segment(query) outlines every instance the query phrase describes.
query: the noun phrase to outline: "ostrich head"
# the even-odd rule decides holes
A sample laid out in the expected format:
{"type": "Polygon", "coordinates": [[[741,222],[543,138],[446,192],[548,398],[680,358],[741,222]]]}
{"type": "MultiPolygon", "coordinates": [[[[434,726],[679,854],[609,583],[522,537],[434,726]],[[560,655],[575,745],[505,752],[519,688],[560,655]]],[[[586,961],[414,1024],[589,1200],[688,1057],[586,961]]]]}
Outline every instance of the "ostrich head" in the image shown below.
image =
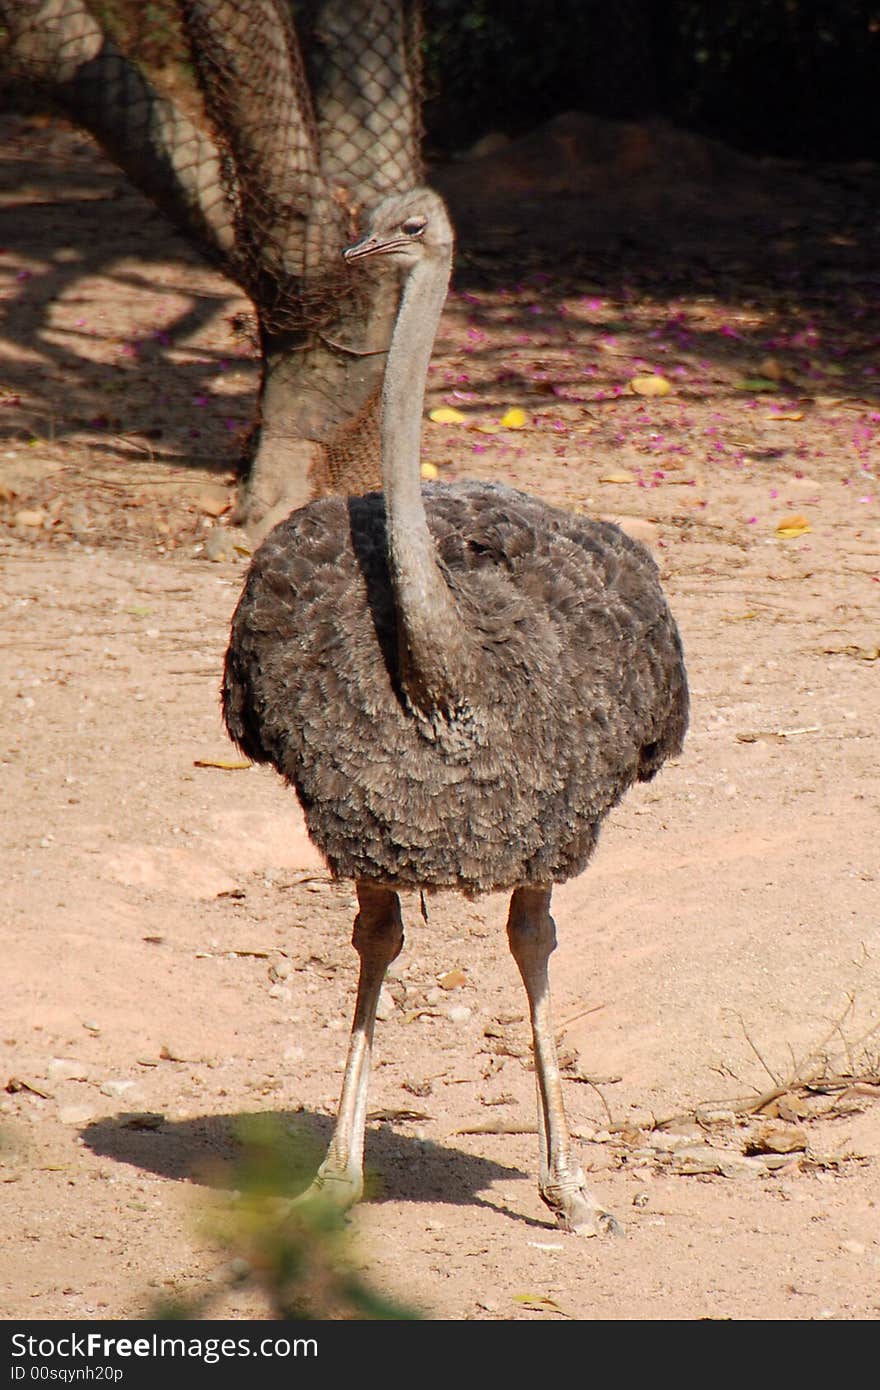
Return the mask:
{"type": "Polygon", "coordinates": [[[451,225],[443,202],[437,194],[426,188],[417,188],[406,193],[391,195],[378,204],[372,212],[367,233],[360,241],[344,250],[344,259],[349,263],[368,257],[389,256],[400,270],[405,271],[420,263],[435,261],[449,265],[452,255],[454,238],[451,225]]]}

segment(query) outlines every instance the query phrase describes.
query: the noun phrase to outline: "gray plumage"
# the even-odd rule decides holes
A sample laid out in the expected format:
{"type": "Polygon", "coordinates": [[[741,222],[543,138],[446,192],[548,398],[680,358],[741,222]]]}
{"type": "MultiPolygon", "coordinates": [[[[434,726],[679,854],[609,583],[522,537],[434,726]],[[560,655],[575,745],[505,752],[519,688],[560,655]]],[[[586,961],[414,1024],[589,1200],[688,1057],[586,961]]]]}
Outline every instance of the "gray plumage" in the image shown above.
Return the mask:
{"type": "Polygon", "coordinates": [[[453,237],[443,203],[427,189],[380,203],[364,239],[344,254],[351,263],[371,256],[400,270],[402,287],[382,395],[382,493],[310,502],[274,529],[255,555],[234,617],[225,667],[222,704],[229,734],[249,758],[273,765],[297,791],[311,836],[336,876],[356,880],[359,904],[353,940],[362,963],[337,1129],[312,1188],[347,1206],[361,1195],[368,1072],[377,999],[385,970],[404,942],[398,887],[455,888],[467,894],[512,888],[507,937],[528,994],[538,1082],[542,1196],[568,1231],[608,1231],[616,1225],[591,1196],[572,1156],[553,1036],[547,965],[556,937],[549,909],[552,886],[585,868],[604,817],[635,779],[648,779],[683,744],[688,698],[680,641],[648,552],[613,525],[571,515],[506,486],[474,482],[421,486],[419,468],[422,408],[428,364],[451,270],[453,237]]]}
{"type": "Polygon", "coordinates": [[[478,694],[447,717],[414,708],[401,684],[400,641],[389,570],[383,496],[321,499],[296,512],[272,532],[255,557],[233,622],[223,705],[231,737],[252,761],[271,763],[298,792],[311,836],[337,876],[395,886],[451,887],[470,893],[519,885],[561,882],[585,868],[603,818],[633,781],[650,777],[681,745],[686,716],[686,691],[678,635],[659,589],[654,562],[643,547],[609,524],[573,516],[504,486],[473,482],[423,487],[428,523],[449,585],[478,655],[478,694]]]}

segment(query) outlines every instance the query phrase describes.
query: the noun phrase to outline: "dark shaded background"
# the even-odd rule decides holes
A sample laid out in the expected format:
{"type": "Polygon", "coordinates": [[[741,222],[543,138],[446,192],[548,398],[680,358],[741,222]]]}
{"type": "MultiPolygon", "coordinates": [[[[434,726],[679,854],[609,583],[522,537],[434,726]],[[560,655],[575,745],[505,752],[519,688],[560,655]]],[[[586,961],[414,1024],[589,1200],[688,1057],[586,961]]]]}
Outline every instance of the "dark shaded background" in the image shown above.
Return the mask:
{"type": "Polygon", "coordinates": [[[627,120],[659,115],[686,128],[710,135],[748,152],[827,160],[876,158],[880,149],[880,5],[869,0],[618,0],[542,0],[514,6],[507,0],[425,0],[428,89],[426,120],[428,139],[440,147],[467,142],[496,127],[514,135],[561,111],[576,109],[627,120]]]}

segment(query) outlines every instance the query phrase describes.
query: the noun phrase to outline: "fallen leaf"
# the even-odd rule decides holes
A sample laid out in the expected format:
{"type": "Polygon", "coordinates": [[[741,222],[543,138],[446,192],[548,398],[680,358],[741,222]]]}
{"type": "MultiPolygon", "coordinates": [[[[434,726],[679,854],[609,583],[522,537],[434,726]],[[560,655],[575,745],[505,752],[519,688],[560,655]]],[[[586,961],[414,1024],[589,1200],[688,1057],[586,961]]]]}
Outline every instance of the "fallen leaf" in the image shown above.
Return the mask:
{"type": "Polygon", "coordinates": [[[514,1301],[521,1306],[537,1312],[553,1312],[570,1319],[571,1315],[567,1312],[551,1297],[526,1293],[514,1295],[514,1301]]]}
{"type": "Polygon", "coordinates": [[[512,407],[505,413],[500,422],[503,427],[515,429],[523,428],[527,424],[528,418],[525,411],[521,408],[517,407],[512,407]]]}
{"type": "Polygon", "coordinates": [[[804,419],[804,411],[780,411],[778,412],[768,413],[764,418],[769,421],[800,421],[804,419]]]}
{"type": "Polygon", "coordinates": [[[244,770],[249,769],[252,765],[249,761],[238,759],[219,759],[198,759],[194,760],[193,765],[200,768],[215,768],[223,770],[244,770]]]}
{"type": "Polygon", "coordinates": [[[631,391],[638,395],[646,397],[660,397],[669,394],[672,390],[672,384],[665,378],[658,374],[638,376],[631,379],[628,384],[631,391]]]}
{"type": "Polygon", "coordinates": [[[812,527],[808,519],[801,514],[792,514],[781,519],[776,525],[776,535],[782,538],[795,538],[812,531],[812,527]]]}
{"type": "Polygon", "coordinates": [[[451,407],[440,407],[429,412],[429,418],[432,422],[442,424],[456,424],[464,422],[466,417],[463,413],[451,407]]]}
{"type": "Polygon", "coordinates": [[[622,484],[634,483],[635,479],[635,475],[625,469],[601,476],[599,480],[601,483],[622,484]]]}
{"type": "Polygon", "coordinates": [[[386,1107],[369,1111],[366,1118],[370,1122],[423,1122],[432,1120],[434,1117],[426,1112],[408,1108],[390,1108],[386,1107]]]}
{"type": "Polygon", "coordinates": [[[856,645],[828,647],[821,648],[824,654],[847,655],[859,660],[872,661],[880,659],[880,646],[861,647],[856,645]]]}
{"type": "Polygon", "coordinates": [[[479,432],[489,434],[494,434],[499,432],[502,427],[498,424],[485,424],[476,426],[475,429],[479,432]]]}
{"type": "Polygon", "coordinates": [[[438,982],[441,988],[448,991],[454,990],[465,986],[468,982],[468,975],[462,970],[457,968],[448,972],[441,977],[438,982]]]}
{"type": "Polygon", "coordinates": [[[768,740],[778,742],[783,742],[788,738],[820,732],[820,726],[809,726],[801,728],[781,729],[765,731],[745,731],[736,733],[737,742],[748,743],[754,743],[760,740],[768,740]]]}
{"type": "Polygon", "coordinates": [[[749,377],[736,384],[736,389],[755,393],[768,392],[776,392],[779,388],[779,384],[771,379],[764,377],[749,377]]]}
{"type": "Polygon", "coordinates": [[[44,1099],[51,1099],[51,1093],[43,1089],[34,1083],[18,1077],[13,1076],[9,1078],[6,1084],[5,1089],[8,1093],[13,1094],[23,1091],[34,1094],[44,1099]]]}

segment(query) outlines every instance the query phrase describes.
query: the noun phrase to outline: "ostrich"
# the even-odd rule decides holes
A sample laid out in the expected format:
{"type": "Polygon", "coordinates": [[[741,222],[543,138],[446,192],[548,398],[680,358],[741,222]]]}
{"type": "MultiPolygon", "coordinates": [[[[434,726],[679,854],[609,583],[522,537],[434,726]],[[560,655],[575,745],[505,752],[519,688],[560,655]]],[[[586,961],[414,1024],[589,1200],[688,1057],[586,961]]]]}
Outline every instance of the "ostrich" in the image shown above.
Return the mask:
{"type": "Polygon", "coordinates": [[[309,832],[335,877],[355,880],[358,904],[352,943],[360,958],[358,991],[337,1119],[329,1150],[311,1187],[345,1208],[362,1196],[367,1084],[377,1002],[386,969],[403,947],[399,888],[456,889],[467,895],[512,889],[507,926],[509,945],[528,995],[537,1082],[541,1196],[563,1229],[591,1234],[616,1229],[594,1198],[574,1157],[564,1111],[549,997],[548,959],[556,943],[550,904],[552,886],[582,871],[592,853],[601,822],[634,780],[647,780],[683,745],[688,695],[680,641],[648,552],[612,524],[577,517],[504,485],[479,482],[421,485],[420,432],[428,364],[452,269],[453,233],[441,198],[424,188],[387,198],[375,209],[367,235],[343,253],[348,264],[377,261],[399,272],[401,292],[382,393],[382,493],[316,499],[276,526],[255,554],[232,623],[222,694],[227,731],[246,757],[273,765],[299,795],[309,832]]]}

